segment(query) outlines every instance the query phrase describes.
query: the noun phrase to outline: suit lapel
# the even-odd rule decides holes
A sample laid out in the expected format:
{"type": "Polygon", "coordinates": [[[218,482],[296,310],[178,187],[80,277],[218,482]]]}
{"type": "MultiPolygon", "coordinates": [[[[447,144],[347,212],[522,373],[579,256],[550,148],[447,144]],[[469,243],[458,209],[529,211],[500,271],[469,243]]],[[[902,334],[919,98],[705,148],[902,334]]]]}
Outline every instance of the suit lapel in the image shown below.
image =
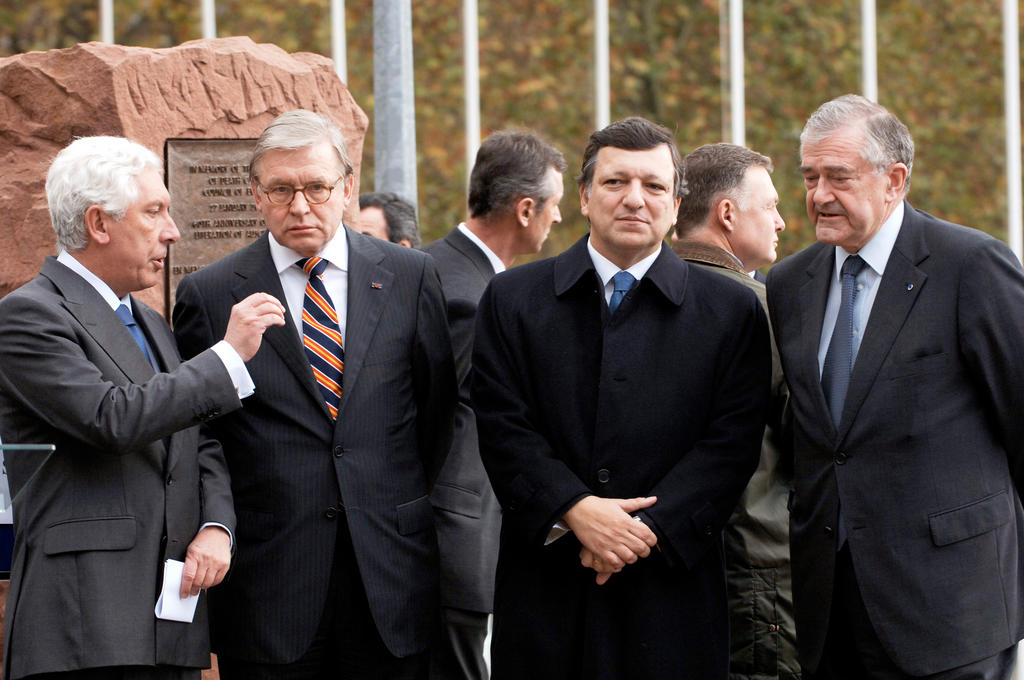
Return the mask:
{"type": "Polygon", "coordinates": [[[166,324],[162,317],[156,312],[147,306],[132,298],[132,311],[137,323],[143,331],[150,343],[150,348],[156,354],[154,358],[163,371],[168,372],[173,371],[180,362],[176,346],[171,335],[162,331],[161,326],[166,324]]]}
{"type": "MultiPolygon", "coordinates": [[[[235,270],[237,281],[232,290],[235,301],[239,302],[255,292],[265,292],[274,296],[287,307],[287,301],[269,249],[268,237],[265,232],[257,242],[241,256],[235,270]]],[[[330,416],[315,380],[290,311],[285,314],[285,324],[281,326],[271,326],[265,331],[263,339],[279,356],[284,365],[296,378],[306,391],[319,405],[325,415],[330,416]]]]}
{"type": "Polygon", "coordinates": [[[478,245],[471,240],[456,227],[445,237],[445,241],[453,248],[467,258],[481,275],[485,281],[489,281],[493,277],[495,273],[490,261],[478,245]]]}
{"type": "Polygon", "coordinates": [[[916,266],[929,255],[923,239],[923,233],[909,205],[907,205],[904,220],[883,274],[852,372],[839,430],[840,441],[845,436],[870,390],[882,364],[888,355],[909,313],[926,283],[927,275],[916,266]]]}
{"type": "Polygon", "coordinates": [[[86,281],[52,257],[47,259],[41,272],[58,287],[64,297],[66,309],[71,313],[131,382],[138,384],[144,383],[154,375],[153,369],[120,319],[98,292],[86,281]]]}
{"type": "Polygon", "coordinates": [[[345,336],[345,361],[342,396],[338,413],[344,412],[350,392],[355,386],[385,305],[391,293],[394,274],[384,266],[385,256],[383,250],[370,238],[360,237],[345,226],[349,249],[347,317],[345,336]]]}
{"type": "Polygon", "coordinates": [[[818,354],[825,311],[831,280],[834,270],[834,246],[821,247],[821,251],[806,270],[807,278],[798,293],[801,312],[801,326],[799,348],[799,368],[803,382],[812,387],[811,392],[817,414],[816,422],[822,422],[830,433],[832,429],[830,412],[820,382],[820,374],[818,364],[818,354]]]}

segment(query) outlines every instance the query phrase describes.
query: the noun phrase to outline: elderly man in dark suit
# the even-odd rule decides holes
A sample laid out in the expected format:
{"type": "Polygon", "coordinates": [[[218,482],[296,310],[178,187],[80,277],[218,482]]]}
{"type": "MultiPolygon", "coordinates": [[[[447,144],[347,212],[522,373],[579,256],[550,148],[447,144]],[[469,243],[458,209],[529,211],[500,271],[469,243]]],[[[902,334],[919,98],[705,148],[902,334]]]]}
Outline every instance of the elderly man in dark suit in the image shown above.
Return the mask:
{"type": "Polygon", "coordinates": [[[428,646],[438,618],[438,550],[429,492],[449,448],[456,397],[455,374],[440,282],[432,259],[426,254],[359,234],[342,224],[342,215],[353,193],[353,169],[341,132],[329,119],[308,111],[292,111],[276,118],[258,139],[250,167],[252,193],[269,231],[253,244],[183,279],[176,292],[175,333],[185,356],[196,351],[224,326],[232,301],[256,291],[269,292],[287,304],[286,325],[267,333],[268,348],[248,365],[258,392],[245,408],[211,427],[227,455],[238,521],[237,549],[231,575],[212,604],[213,642],[223,678],[425,678],[428,646]]]}
{"type": "MultiPolygon", "coordinates": [[[[256,353],[264,327],[284,322],[282,305],[267,295],[250,296],[232,308],[222,341],[182,364],[165,320],[129,293],[151,287],[162,278],[168,245],[178,240],[158,157],[143,147],[120,137],[83,137],[57,155],[47,175],[47,197],[60,253],[46,260],[39,276],[0,301],[0,434],[7,443],[46,443],[57,447],[33,474],[18,474],[26,483],[14,505],[15,546],[5,625],[5,678],[156,679],[197,678],[210,659],[205,596],[200,597],[192,622],[165,620],[154,616],[165,560],[184,561],[181,584],[168,584],[182,598],[218,584],[228,569],[235,520],[225,462],[219,445],[199,434],[199,423],[238,408],[251,387],[244,363],[256,353]]],[[[9,460],[8,467],[25,467],[26,461],[9,460]]]]}
{"type": "Polygon", "coordinates": [[[721,531],[757,463],[769,389],[770,361],[767,321],[754,292],[735,282],[686,264],[662,242],[675,219],[684,184],[681,162],[669,130],[641,118],[629,118],[593,133],[583,157],[579,196],[591,232],[563,254],[494,276],[480,303],[474,349],[472,391],[484,464],[504,512],[496,588],[492,654],[494,678],[694,678],[721,680],[727,677],[729,650],[721,531]]]}
{"type": "Polygon", "coordinates": [[[795,493],[791,507],[796,617],[802,665],[810,678],[1009,678],[1024,611],[1024,519],[1019,494],[1024,447],[1024,353],[1024,272],[1007,246],[980,232],[936,219],[905,202],[915,150],[907,127],[882,106],[850,94],[824,104],[810,117],[801,136],[801,165],[807,191],[807,209],[819,242],[773,267],[768,280],[768,300],[795,416],[795,493]]]}
{"type": "Polygon", "coordinates": [[[535,135],[526,132],[504,131],[488,136],[478,151],[469,184],[469,218],[443,238],[423,248],[436,259],[444,289],[460,387],[460,395],[453,444],[431,496],[435,507],[441,556],[442,632],[431,659],[431,680],[486,679],[487,673],[483,652],[488,616],[492,610],[501,512],[480,460],[475,419],[469,397],[469,377],[475,315],[479,300],[492,276],[507,269],[518,255],[538,252],[553,225],[561,220],[559,205],[563,192],[562,172],[567,168],[562,154],[535,135]]]}

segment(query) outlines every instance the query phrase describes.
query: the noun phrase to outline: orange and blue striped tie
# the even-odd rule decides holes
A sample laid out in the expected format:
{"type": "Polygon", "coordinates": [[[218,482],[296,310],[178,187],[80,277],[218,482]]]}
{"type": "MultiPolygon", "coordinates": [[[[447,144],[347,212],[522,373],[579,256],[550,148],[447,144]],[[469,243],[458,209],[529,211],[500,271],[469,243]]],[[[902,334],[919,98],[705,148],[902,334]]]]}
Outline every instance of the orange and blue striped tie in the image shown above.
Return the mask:
{"type": "Polygon", "coordinates": [[[302,313],[303,343],[316,380],[333,419],[337,418],[342,389],[342,379],[344,367],[344,351],[336,310],[322,280],[322,275],[328,264],[328,260],[318,257],[300,259],[296,264],[308,274],[302,313]]]}

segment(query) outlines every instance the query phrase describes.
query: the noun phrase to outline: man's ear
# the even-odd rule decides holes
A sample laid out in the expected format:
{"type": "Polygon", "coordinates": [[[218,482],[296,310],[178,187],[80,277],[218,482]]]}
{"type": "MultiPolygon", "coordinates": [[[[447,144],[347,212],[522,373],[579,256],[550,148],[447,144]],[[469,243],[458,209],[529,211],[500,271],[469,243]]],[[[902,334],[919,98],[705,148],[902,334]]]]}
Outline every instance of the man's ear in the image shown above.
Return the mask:
{"type": "Polygon", "coordinates": [[[726,197],[719,200],[715,207],[715,216],[722,229],[727,232],[731,232],[735,230],[736,226],[735,222],[737,207],[734,201],[730,198],[726,197]]]}
{"type": "Polygon", "coordinates": [[[901,198],[905,191],[908,172],[907,166],[901,162],[897,162],[892,165],[887,174],[888,183],[887,190],[887,198],[894,200],[901,198]]]}
{"type": "Polygon", "coordinates": [[[259,190],[258,183],[254,180],[250,181],[250,186],[256,208],[259,210],[261,206],[262,201],[266,199],[259,190]]]}
{"type": "Polygon", "coordinates": [[[100,245],[105,245],[109,243],[111,238],[109,228],[112,221],[111,217],[98,205],[92,205],[85,212],[84,219],[89,240],[100,245]]]}
{"type": "Polygon", "coordinates": [[[527,227],[534,213],[535,201],[532,197],[523,197],[517,201],[515,209],[515,214],[517,222],[521,227],[527,227]]]}

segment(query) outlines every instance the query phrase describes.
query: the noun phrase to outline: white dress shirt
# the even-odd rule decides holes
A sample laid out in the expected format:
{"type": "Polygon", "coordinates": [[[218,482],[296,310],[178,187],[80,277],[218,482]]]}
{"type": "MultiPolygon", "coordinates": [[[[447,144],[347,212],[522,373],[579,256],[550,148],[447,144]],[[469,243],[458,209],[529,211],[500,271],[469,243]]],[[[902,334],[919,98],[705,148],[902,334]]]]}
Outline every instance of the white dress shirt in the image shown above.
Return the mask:
{"type": "MultiPolygon", "coordinates": [[[[588,250],[596,271],[604,287],[604,294],[606,303],[610,302],[611,296],[614,290],[614,284],[612,279],[621,269],[596,250],[588,238],[587,244],[588,250]]],[[[626,269],[637,281],[641,280],[661,252],[660,247],[651,254],[626,269]]]]}
{"type": "Polygon", "coordinates": [[[506,267],[503,261],[474,233],[467,227],[465,223],[460,223],[457,228],[480,248],[490,262],[495,274],[505,271],[506,267]]]}
{"type": "MultiPolygon", "coordinates": [[[[339,329],[344,342],[347,318],[347,301],[349,252],[345,228],[341,224],[331,240],[325,244],[317,256],[327,260],[329,264],[324,271],[322,280],[334,306],[338,317],[339,329]]],[[[285,296],[285,301],[301,342],[303,333],[302,318],[303,304],[308,277],[304,270],[295,265],[303,256],[277,242],[272,233],[268,233],[270,250],[285,296]]]]}
{"type": "MultiPolygon", "coordinates": [[[[867,264],[856,278],[857,290],[853,312],[853,357],[857,356],[863,332],[866,327],[884,270],[899,233],[904,215],[904,205],[902,200],[868,243],[857,253],[867,264]]],[[[834,270],[830,280],[830,286],[819,344],[818,357],[819,377],[823,369],[824,361],[831,339],[841,302],[841,268],[851,253],[836,245],[834,270]]]]}

